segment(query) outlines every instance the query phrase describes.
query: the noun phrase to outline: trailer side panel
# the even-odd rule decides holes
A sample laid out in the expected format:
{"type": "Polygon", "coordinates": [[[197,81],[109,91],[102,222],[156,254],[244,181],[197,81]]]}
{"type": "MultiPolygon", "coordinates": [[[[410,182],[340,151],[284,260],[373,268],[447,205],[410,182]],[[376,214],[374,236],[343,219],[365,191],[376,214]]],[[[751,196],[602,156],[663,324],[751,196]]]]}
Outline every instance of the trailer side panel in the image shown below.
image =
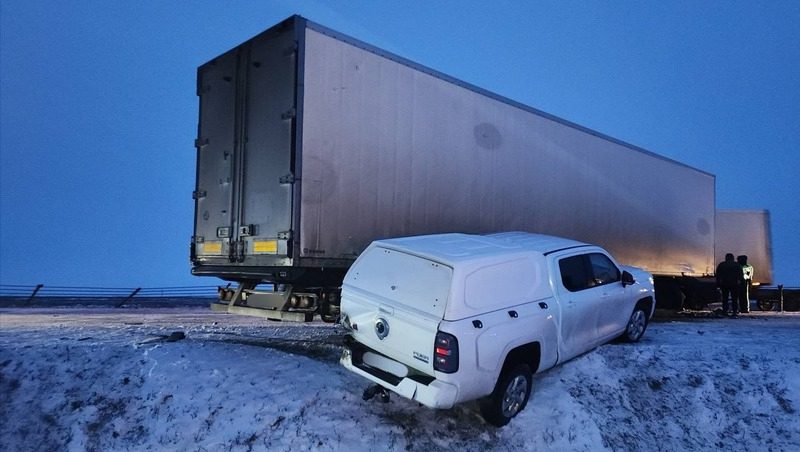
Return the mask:
{"type": "Polygon", "coordinates": [[[626,264],[640,266],[653,273],[699,275],[713,272],[715,213],[714,176],[635,148],[469,87],[403,61],[307,27],[305,52],[302,197],[299,229],[302,259],[354,259],[373,239],[450,231],[473,233],[520,230],[563,236],[603,245],[626,264]]]}

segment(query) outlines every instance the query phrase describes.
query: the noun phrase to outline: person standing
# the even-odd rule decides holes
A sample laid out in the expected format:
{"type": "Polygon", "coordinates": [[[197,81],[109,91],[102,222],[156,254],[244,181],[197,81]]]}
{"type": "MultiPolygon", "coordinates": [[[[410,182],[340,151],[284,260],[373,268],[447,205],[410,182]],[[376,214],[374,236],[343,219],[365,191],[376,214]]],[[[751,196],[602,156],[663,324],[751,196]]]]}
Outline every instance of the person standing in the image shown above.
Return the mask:
{"type": "Polygon", "coordinates": [[[753,273],[754,269],[752,265],[749,265],[747,261],[748,257],[745,255],[741,255],[737,257],[737,263],[741,266],[744,280],[740,287],[739,299],[740,307],[740,312],[746,313],[750,313],[750,302],[749,293],[753,278],[753,273]]]}
{"type": "Polygon", "coordinates": [[[725,314],[729,314],[729,298],[731,303],[731,313],[734,317],[738,316],[740,287],[744,280],[742,268],[734,259],[733,253],[727,253],[724,261],[719,264],[716,269],[716,279],[717,287],[721,290],[722,298],[722,308],[725,314]]]}

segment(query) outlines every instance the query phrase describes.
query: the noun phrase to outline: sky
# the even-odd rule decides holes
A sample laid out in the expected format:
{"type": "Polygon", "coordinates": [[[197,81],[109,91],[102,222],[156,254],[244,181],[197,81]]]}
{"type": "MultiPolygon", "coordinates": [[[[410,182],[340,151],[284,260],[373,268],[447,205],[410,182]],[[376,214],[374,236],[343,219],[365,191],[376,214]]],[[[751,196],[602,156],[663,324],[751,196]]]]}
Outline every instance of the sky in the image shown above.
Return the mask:
{"type": "Polygon", "coordinates": [[[471,2],[307,1],[139,2],[4,0],[0,4],[0,283],[121,287],[204,285],[217,281],[190,276],[189,245],[191,239],[198,106],[195,81],[197,67],[294,13],[495,93],[716,175],[717,208],[770,210],[775,283],[800,287],[800,208],[800,181],[800,2],[693,1],[471,2]]]}

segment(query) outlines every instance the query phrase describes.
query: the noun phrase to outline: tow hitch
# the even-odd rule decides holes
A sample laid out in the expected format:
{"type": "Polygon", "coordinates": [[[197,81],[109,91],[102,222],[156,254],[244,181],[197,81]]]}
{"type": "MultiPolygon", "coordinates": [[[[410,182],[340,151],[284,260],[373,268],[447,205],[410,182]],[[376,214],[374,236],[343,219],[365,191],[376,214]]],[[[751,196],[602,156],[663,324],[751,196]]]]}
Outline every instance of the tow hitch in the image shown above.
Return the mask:
{"type": "Polygon", "coordinates": [[[388,403],[390,400],[390,394],[388,390],[381,386],[376,384],[371,386],[364,390],[362,397],[364,401],[370,400],[377,395],[379,399],[382,403],[388,403]]]}

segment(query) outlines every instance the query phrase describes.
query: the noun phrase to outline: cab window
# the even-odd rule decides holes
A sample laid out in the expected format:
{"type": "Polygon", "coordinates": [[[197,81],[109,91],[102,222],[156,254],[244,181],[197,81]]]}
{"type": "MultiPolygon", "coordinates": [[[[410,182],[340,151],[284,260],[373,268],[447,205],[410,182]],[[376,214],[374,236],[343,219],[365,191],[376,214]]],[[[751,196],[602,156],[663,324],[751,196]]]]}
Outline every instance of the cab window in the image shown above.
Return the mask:
{"type": "Polygon", "coordinates": [[[606,255],[599,253],[593,253],[588,255],[593,275],[593,279],[594,285],[603,285],[615,282],[620,281],[620,271],[616,266],[606,255]]]}
{"type": "Polygon", "coordinates": [[[589,255],[589,261],[592,267],[592,274],[594,281],[594,285],[599,286],[619,281],[620,277],[619,269],[617,267],[605,254],[593,253],[589,255]]]}
{"type": "Polygon", "coordinates": [[[620,281],[621,277],[620,271],[616,266],[605,254],[598,253],[585,254],[567,257],[559,260],[559,267],[563,286],[570,292],[575,292],[598,286],[620,281]]]}

